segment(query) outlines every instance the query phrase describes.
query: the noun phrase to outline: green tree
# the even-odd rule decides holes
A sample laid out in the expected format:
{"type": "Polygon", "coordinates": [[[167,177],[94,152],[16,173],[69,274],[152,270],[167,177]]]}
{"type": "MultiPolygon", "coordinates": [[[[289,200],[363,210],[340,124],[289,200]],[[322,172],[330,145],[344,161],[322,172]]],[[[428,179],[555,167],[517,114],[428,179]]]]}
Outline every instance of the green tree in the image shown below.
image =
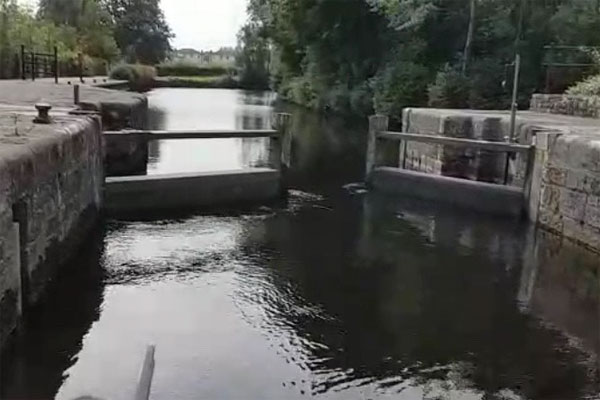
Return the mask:
{"type": "Polygon", "coordinates": [[[9,40],[9,25],[11,9],[15,7],[15,2],[8,0],[0,0],[0,78],[5,78],[9,76],[10,68],[10,62],[12,58],[10,52],[11,52],[11,48],[9,40]]]}
{"type": "Polygon", "coordinates": [[[80,26],[80,18],[89,2],[94,2],[94,0],[39,0],[38,7],[38,14],[41,18],[53,21],[58,25],[67,25],[75,27],[80,26]]]}
{"type": "Polygon", "coordinates": [[[170,40],[173,36],[160,7],[160,0],[105,0],[105,6],[111,16],[114,23],[114,33],[117,44],[129,62],[139,62],[147,64],[156,64],[164,60],[171,50],[170,40]]]}
{"type": "MultiPolygon", "coordinates": [[[[76,44],[71,50],[75,53],[81,53],[90,57],[110,61],[119,55],[119,50],[113,36],[113,27],[110,15],[98,0],[40,0],[38,7],[38,17],[51,22],[66,29],[73,28],[76,39],[76,44]]],[[[69,56],[74,59],[76,54],[69,56]]]]}
{"type": "Polygon", "coordinates": [[[269,82],[269,70],[270,52],[268,40],[264,35],[264,32],[258,24],[251,22],[242,27],[238,35],[238,49],[236,59],[236,64],[239,70],[241,83],[246,87],[257,87],[264,88],[268,86],[269,82]]]}
{"type": "MultiPolygon", "coordinates": [[[[532,92],[540,89],[544,79],[544,46],[555,44],[580,45],[600,45],[600,36],[596,33],[600,22],[599,2],[595,0],[349,0],[341,6],[337,0],[250,0],[248,9],[251,20],[261,28],[273,45],[271,67],[273,83],[283,96],[307,106],[363,113],[371,112],[371,104],[379,112],[393,113],[392,117],[398,118],[402,107],[429,103],[444,106],[460,105],[477,108],[502,108],[509,102],[510,94],[502,85],[503,81],[510,81],[512,75],[510,66],[517,50],[523,55],[519,98],[524,105],[532,92]],[[456,76],[466,85],[456,85],[456,76]],[[461,94],[457,99],[452,93],[461,94]]],[[[580,54],[567,56],[564,62],[580,60],[580,54]]]]}

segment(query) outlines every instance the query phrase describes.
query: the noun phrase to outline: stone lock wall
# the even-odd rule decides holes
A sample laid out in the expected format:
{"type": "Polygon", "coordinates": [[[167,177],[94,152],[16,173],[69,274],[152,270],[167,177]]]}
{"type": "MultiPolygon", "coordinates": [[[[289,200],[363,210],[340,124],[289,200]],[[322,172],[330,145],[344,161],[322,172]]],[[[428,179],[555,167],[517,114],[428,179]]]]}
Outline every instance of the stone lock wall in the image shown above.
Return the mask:
{"type": "MultiPolygon", "coordinates": [[[[402,144],[400,151],[400,164],[407,169],[416,171],[489,182],[503,183],[506,165],[506,156],[502,154],[480,151],[473,149],[433,145],[425,143],[408,142],[406,145],[402,144]]],[[[403,132],[417,133],[450,137],[496,141],[503,141],[509,130],[507,119],[499,116],[474,113],[462,113],[458,110],[451,110],[416,108],[405,108],[403,112],[403,132]]],[[[519,158],[510,160],[509,181],[515,185],[521,185],[523,177],[519,176],[520,166],[524,161],[519,158]]]]}
{"type": "Polygon", "coordinates": [[[541,178],[539,200],[539,208],[537,212],[537,221],[542,227],[559,234],[595,251],[600,251],[600,137],[592,135],[567,135],[557,132],[545,134],[543,139],[538,140],[538,159],[541,155],[541,178]]]}
{"type": "Polygon", "coordinates": [[[33,125],[31,115],[13,115],[5,114],[0,116],[0,347],[4,344],[16,326],[22,309],[38,301],[56,269],[86,237],[86,233],[95,223],[102,201],[102,189],[104,178],[101,121],[96,117],[57,116],[51,125],[33,125]]]}
{"type": "MultiPolygon", "coordinates": [[[[143,175],[146,173],[149,154],[147,142],[142,135],[134,136],[127,135],[122,138],[116,137],[105,137],[105,151],[106,157],[105,167],[107,176],[143,175]]],[[[102,103],[101,107],[103,123],[105,130],[117,131],[125,129],[146,129],[148,104],[147,98],[144,97],[130,103],[102,103]]]]}
{"type": "Polygon", "coordinates": [[[530,104],[530,110],[536,112],[595,118],[600,118],[600,97],[594,96],[577,96],[558,94],[533,94],[530,104]]]}

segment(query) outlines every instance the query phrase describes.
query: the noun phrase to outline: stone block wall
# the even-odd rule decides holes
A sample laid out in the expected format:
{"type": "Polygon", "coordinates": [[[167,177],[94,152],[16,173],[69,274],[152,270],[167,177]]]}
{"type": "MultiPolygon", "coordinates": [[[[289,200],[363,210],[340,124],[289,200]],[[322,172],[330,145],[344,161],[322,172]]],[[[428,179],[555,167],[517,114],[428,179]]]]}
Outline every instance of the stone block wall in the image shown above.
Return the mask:
{"type": "MultiPolygon", "coordinates": [[[[409,142],[402,146],[400,152],[400,162],[406,169],[454,177],[497,183],[503,183],[506,166],[506,155],[476,150],[477,149],[445,147],[423,143],[409,142]]],[[[509,130],[508,119],[493,115],[472,113],[462,113],[458,110],[448,110],[417,108],[405,108],[403,112],[403,131],[407,132],[460,138],[477,139],[493,141],[503,141],[509,130]]],[[[520,158],[510,160],[509,181],[516,185],[522,185],[524,177],[521,171],[526,161],[520,158]]],[[[532,138],[523,137],[524,144],[532,138]]]]}
{"type": "Polygon", "coordinates": [[[600,118],[600,97],[596,96],[577,96],[558,94],[533,94],[530,104],[530,111],[545,113],[558,114],[585,117],[600,118]]]}
{"type": "Polygon", "coordinates": [[[540,195],[537,221],[542,227],[559,234],[595,251],[600,251],[600,137],[567,135],[558,133],[548,135],[546,149],[547,153],[544,157],[541,172],[540,195]]]}
{"type": "MultiPolygon", "coordinates": [[[[115,176],[144,175],[147,171],[147,166],[149,154],[147,141],[142,135],[133,137],[129,135],[127,137],[121,138],[113,136],[111,137],[105,137],[105,167],[107,176],[115,176]]],[[[129,103],[102,103],[100,107],[105,130],[117,131],[127,129],[138,129],[142,130],[147,128],[147,120],[148,102],[145,96],[129,103]]]]}
{"type": "Polygon", "coordinates": [[[102,202],[102,190],[104,179],[101,121],[96,117],[57,116],[51,125],[34,125],[31,115],[11,115],[5,114],[0,118],[0,347],[4,344],[16,326],[22,309],[38,301],[57,267],[66,261],[85,238],[88,231],[95,224],[102,202]]]}

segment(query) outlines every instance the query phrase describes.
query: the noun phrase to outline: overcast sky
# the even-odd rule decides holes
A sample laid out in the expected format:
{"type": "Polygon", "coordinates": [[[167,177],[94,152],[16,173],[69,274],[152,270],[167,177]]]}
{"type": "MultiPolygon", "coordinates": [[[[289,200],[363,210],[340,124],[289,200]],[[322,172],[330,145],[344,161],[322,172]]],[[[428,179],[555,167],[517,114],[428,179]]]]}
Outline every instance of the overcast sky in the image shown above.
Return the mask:
{"type": "Polygon", "coordinates": [[[168,23],[176,36],[172,42],[174,48],[190,47],[200,50],[218,49],[223,46],[235,46],[237,32],[246,19],[246,6],[247,0],[160,0],[168,23]]]}
{"type": "MultiPolygon", "coordinates": [[[[224,46],[234,47],[236,43],[236,34],[246,20],[246,10],[247,0],[161,0],[161,4],[168,22],[176,36],[171,43],[176,48],[190,47],[199,50],[206,50],[217,49],[224,46]]],[[[19,0],[25,4],[37,4],[37,0],[19,0]]]]}

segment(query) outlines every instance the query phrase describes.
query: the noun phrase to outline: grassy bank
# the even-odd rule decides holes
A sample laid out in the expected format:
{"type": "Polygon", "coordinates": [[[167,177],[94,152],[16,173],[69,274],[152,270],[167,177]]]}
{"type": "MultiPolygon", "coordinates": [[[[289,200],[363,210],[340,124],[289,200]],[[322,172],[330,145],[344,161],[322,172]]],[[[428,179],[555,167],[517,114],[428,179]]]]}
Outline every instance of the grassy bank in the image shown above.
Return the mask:
{"type": "Polygon", "coordinates": [[[227,75],[229,75],[234,72],[234,66],[222,63],[210,63],[202,64],[186,61],[171,61],[156,65],[157,75],[161,77],[179,77],[183,78],[196,77],[217,77],[227,75]]]}
{"type": "Polygon", "coordinates": [[[175,76],[159,77],[154,80],[154,87],[168,87],[191,88],[224,88],[233,89],[240,88],[239,82],[235,79],[227,75],[221,75],[219,76],[175,76]]]}
{"type": "Polygon", "coordinates": [[[156,69],[151,66],[139,64],[121,64],[116,66],[110,71],[109,76],[111,79],[120,80],[125,80],[129,82],[130,89],[136,91],[146,91],[150,89],[154,86],[154,81],[156,77],[156,69]]]}
{"type": "Polygon", "coordinates": [[[264,87],[248,86],[242,83],[230,74],[221,73],[216,75],[188,75],[158,76],[156,68],[150,66],[138,64],[120,64],[111,70],[110,75],[111,79],[128,81],[131,90],[138,91],[146,91],[156,87],[189,88],[215,88],[238,89],[261,90],[268,90],[268,87],[264,87]]]}

